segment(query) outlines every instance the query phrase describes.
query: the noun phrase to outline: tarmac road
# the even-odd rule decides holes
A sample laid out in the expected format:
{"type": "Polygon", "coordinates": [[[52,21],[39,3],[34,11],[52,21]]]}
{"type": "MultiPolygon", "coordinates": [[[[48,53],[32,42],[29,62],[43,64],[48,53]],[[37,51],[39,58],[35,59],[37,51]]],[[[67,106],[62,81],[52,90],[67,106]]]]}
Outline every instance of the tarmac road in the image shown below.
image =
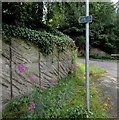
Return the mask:
{"type": "MultiPolygon", "coordinates": [[[[103,89],[104,91],[104,95],[105,93],[106,97],[110,97],[110,103],[111,105],[110,110],[109,112],[112,117],[116,117],[118,116],[119,118],[119,61],[113,61],[97,60],[90,60],[90,63],[89,64],[94,66],[97,67],[104,69],[109,73],[104,74],[99,80],[100,84],[100,85],[103,89]]],[[[79,58],[76,60],[79,61],[83,63],[85,63],[85,59],[79,58]]]]}

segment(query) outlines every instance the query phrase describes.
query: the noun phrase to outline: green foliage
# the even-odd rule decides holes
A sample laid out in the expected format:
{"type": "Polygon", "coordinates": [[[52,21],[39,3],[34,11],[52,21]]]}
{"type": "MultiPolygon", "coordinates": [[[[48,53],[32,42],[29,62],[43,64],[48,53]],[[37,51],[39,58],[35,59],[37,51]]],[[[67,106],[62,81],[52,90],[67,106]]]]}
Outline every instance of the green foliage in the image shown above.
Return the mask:
{"type": "MultiPolygon", "coordinates": [[[[117,32],[119,31],[118,28],[118,19],[116,16],[115,7],[114,9],[114,4],[110,2],[106,3],[96,2],[94,3],[90,3],[90,13],[93,17],[93,20],[91,24],[90,22],[90,45],[95,48],[99,48],[106,52],[110,54],[114,53],[118,53],[119,49],[117,46],[118,46],[119,42],[118,37],[119,39],[119,35],[117,32]]],[[[66,7],[69,11],[65,12],[64,13],[66,17],[67,18],[64,18],[65,25],[61,24],[59,28],[62,32],[68,35],[74,40],[75,40],[76,46],[82,48],[80,49],[84,49],[85,45],[85,24],[79,24],[78,21],[79,17],[85,15],[85,3],[79,3],[81,4],[75,3],[65,3],[64,6],[64,12],[66,7]]]]}
{"type": "Polygon", "coordinates": [[[57,28],[61,30],[63,30],[69,28],[70,26],[72,27],[78,25],[78,18],[81,11],[83,14],[84,10],[81,8],[82,4],[83,3],[75,2],[74,3],[72,2],[48,2],[47,4],[46,2],[47,11],[48,9],[46,17],[46,23],[51,26],[55,28],[57,28]]]}
{"type": "Polygon", "coordinates": [[[2,38],[7,44],[11,44],[11,40],[12,38],[5,35],[4,31],[2,31],[2,38]]]}
{"type": "Polygon", "coordinates": [[[114,6],[114,4],[110,2],[106,3],[96,2],[94,4],[90,3],[90,12],[93,17],[93,21],[90,25],[90,36],[91,46],[97,48],[95,47],[100,48],[104,51],[110,54],[112,53],[116,53],[118,39],[117,38],[119,37],[117,33],[116,35],[116,32],[118,29],[116,24],[115,24],[117,20],[116,18],[116,14],[114,6]]]}
{"type": "Polygon", "coordinates": [[[55,29],[51,29],[46,32],[48,32],[56,36],[63,37],[65,35],[63,33],[55,29]]]}
{"type": "MultiPolygon", "coordinates": [[[[85,16],[85,2],[43,2],[38,2],[18,2],[12,3],[8,2],[2,4],[3,12],[3,22],[5,23],[23,27],[25,26],[32,29],[38,30],[43,28],[47,31],[51,28],[57,29],[68,35],[74,40],[76,41],[76,46],[82,48],[80,49],[84,49],[85,43],[85,24],[80,24],[79,25],[78,20],[80,16],[85,16]],[[44,7],[44,4],[47,10],[46,12],[45,10],[45,16],[44,15],[43,11],[44,7]],[[45,17],[44,21],[43,17],[45,17]]],[[[114,4],[110,2],[97,2],[91,3],[90,1],[90,13],[93,17],[93,21],[90,25],[90,45],[95,48],[99,48],[104,51],[109,53],[110,54],[119,52],[119,47],[117,47],[119,44],[119,28],[118,24],[119,18],[117,13],[116,15],[114,4]]],[[[62,36],[61,34],[54,33],[58,35],[57,36],[61,35],[62,36]]]]}
{"type": "Polygon", "coordinates": [[[42,23],[43,9],[42,11],[43,5],[43,3],[41,2],[3,2],[2,5],[2,14],[3,22],[9,24],[15,25],[23,27],[25,27],[25,26],[32,29],[36,29],[41,28],[43,24],[42,23]]]}
{"type": "Polygon", "coordinates": [[[88,118],[90,114],[88,112],[85,108],[84,110],[84,107],[81,105],[82,106],[72,107],[66,110],[69,112],[67,113],[66,118],[88,118]]]}
{"type": "Polygon", "coordinates": [[[75,48],[72,52],[72,62],[74,65],[77,57],[78,57],[77,52],[78,54],[78,50],[75,48]]]}
{"type": "Polygon", "coordinates": [[[74,35],[74,36],[78,34],[79,32],[80,34],[80,29],[79,29],[76,27],[70,27],[72,28],[65,29],[63,32],[66,34],[70,35],[74,35]]]}
{"type": "Polygon", "coordinates": [[[64,24],[64,22],[65,14],[63,14],[64,12],[64,4],[61,2],[47,2],[46,5],[47,8],[46,21],[45,21],[47,25],[48,25],[55,28],[59,27],[59,25],[64,24]]]}
{"type": "Polygon", "coordinates": [[[2,113],[3,111],[2,117],[6,118],[7,119],[15,117],[14,118],[20,117],[21,114],[25,114],[28,110],[28,105],[30,102],[29,95],[32,93],[30,92],[31,93],[26,93],[21,96],[20,95],[18,96],[14,99],[13,99],[7,103],[3,109],[2,113]]]}
{"type": "Polygon", "coordinates": [[[3,28],[4,34],[12,37],[20,38],[28,40],[31,42],[35,43],[40,49],[42,53],[47,54],[48,54],[52,53],[54,48],[57,47],[59,50],[60,51],[66,50],[70,45],[71,47],[72,41],[72,39],[65,35],[60,32],[54,32],[53,34],[49,33],[48,34],[45,30],[44,32],[33,30],[26,28],[18,27],[10,25],[4,24],[3,23],[3,28]]]}
{"type": "Polygon", "coordinates": [[[75,27],[72,27],[68,28],[64,30],[63,29],[63,33],[67,34],[68,35],[75,41],[75,45],[78,47],[80,48],[78,49],[84,49],[85,45],[85,38],[83,34],[83,30],[82,29],[81,30],[79,26],[79,28],[75,27]]]}

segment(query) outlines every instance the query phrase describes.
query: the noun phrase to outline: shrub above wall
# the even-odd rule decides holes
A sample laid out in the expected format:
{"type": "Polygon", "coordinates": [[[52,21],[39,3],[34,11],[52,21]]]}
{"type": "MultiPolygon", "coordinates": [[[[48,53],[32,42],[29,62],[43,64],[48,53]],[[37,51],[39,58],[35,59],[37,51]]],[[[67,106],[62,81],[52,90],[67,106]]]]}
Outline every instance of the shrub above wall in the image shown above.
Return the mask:
{"type": "Polygon", "coordinates": [[[11,40],[7,38],[9,37],[8,36],[19,38],[21,38],[29,41],[36,44],[40,49],[40,50],[42,53],[47,55],[53,52],[53,50],[55,47],[58,48],[59,51],[62,51],[67,49],[67,47],[72,46],[73,46],[73,43],[71,38],[64,34],[60,32],[56,31],[50,31],[50,33],[49,33],[45,31],[44,32],[33,30],[26,28],[18,27],[6,24],[2,24],[4,25],[2,26],[3,32],[4,40],[9,41],[11,40]],[[8,35],[5,39],[5,36],[4,35],[8,35]]]}

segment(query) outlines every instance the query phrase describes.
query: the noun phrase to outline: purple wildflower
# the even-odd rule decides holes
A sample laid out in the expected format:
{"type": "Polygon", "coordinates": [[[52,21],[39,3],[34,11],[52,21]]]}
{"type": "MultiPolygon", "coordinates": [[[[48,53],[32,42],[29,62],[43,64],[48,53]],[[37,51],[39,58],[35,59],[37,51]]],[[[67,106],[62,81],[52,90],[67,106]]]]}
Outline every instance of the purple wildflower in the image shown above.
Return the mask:
{"type": "Polygon", "coordinates": [[[79,67],[77,66],[79,65],[74,64],[73,66],[72,64],[72,68],[74,68],[74,69],[79,67]]]}
{"type": "Polygon", "coordinates": [[[29,67],[27,67],[23,65],[20,65],[15,68],[18,68],[19,71],[22,72],[28,68],[29,67]]]}
{"type": "Polygon", "coordinates": [[[34,110],[32,109],[36,108],[34,103],[31,103],[28,108],[28,110],[34,110]]]}
{"type": "Polygon", "coordinates": [[[31,76],[29,79],[32,81],[35,81],[37,79],[31,76]]]}
{"type": "Polygon", "coordinates": [[[52,85],[55,84],[55,80],[51,80],[50,82],[52,85]]]}

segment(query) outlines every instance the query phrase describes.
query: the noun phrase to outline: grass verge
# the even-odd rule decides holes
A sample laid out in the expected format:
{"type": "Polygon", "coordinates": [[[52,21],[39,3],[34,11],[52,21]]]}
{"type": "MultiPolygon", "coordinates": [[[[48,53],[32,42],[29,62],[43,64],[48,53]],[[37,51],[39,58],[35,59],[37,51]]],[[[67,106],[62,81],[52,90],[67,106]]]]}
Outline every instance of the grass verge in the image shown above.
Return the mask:
{"type": "Polygon", "coordinates": [[[38,89],[36,89],[33,91],[17,97],[13,99],[7,104],[5,106],[3,110],[3,117],[4,119],[13,118],[17,119],[30,118],[108,118],[107,114],[106,113],[106,109],[104,105],[103,106],[103,102],[100,92],[101,94],[100,89],[97,85],[97,78],[102,74],[106,72],[107,71],[102,70],[102,69],[91,66],[90,69],[90,109],[89,113],[86,109],[86,98],[85,71],[85,65],[81,63],[77,62],[78,68],[72,70],[68,77],[64,79],[59,81],[58,84],[46,90],[42,91],[38,89]],[[29,106],[32,104],[36,105],[34,106],[36,107],[31,107],[29,110],[29,106]]]}

